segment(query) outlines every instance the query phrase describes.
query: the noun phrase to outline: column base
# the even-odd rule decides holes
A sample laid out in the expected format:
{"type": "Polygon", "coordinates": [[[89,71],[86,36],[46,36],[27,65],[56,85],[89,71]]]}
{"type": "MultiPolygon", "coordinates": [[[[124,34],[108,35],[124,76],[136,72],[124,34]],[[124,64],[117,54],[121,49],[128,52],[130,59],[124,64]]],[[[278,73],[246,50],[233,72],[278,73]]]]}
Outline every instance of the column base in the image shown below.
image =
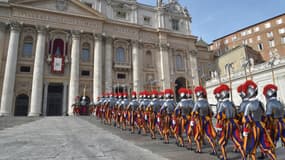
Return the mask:
{"type": "Polygon", "coordinates": [[[0,113],[0,117],[4,117],[11,116],[11,113],[5,112],[4,113],[0,113]]]}
{"type": "Polygon", "coordinates": [[[40,113],[29,113],[28,116],[31,117],[39,117],[40,115],[40,113]]]}

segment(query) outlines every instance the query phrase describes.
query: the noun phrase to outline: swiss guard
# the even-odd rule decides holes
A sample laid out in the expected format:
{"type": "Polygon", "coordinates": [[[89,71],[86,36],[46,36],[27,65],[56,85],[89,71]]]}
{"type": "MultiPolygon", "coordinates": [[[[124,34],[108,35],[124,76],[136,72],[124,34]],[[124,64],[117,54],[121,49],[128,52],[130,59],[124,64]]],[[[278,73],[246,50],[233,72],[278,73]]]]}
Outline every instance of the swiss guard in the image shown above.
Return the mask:
{"type": "Polygon", "coordinates": [[[212,148],[211,156],[212,155],[216,155],[217,153],[215,148],[215,144],[216,132],[213,126],[212,121],[212,115],[213,113],[211,109],[207,100],[207,94],[205,89],[201,86],[197,86],[194,90],[197,98],[197,100],[191,114],[192,114],[193,117],[190,124],[195,125],[194,131],[195,130],[194,140],[195,140],[197,148],[196,149],[196,153],[202,153],[201,142],[204,135],[205,135],[212,148]]]}
{"type": "Polygon", "coordinates": [[[171,130],[170,128],[173,123],[171,120],[171,117],[173,112],[175,108],[175,103],[173,99],[174,93],[172,89],[165,89],[164,94],[165,92],[165,99],[166,99],[161,108],[160,111],[163,118],[162,122],[163,134],[164,138],[164,142],[165,144],[169,144],[169,137],[171,130]]]}
{"type": "MultiPolygon", "coordinates": [[[[164,118],[161,113],[159,109],[157,112],[156,119],[156,131],[158,131],[161,137],[161,139],[162,141],[164,136],[163,133],[163,127],[162,129],[163,124],[163,120],[164,118]]],[[[158,94],[158,101],[159,105],[158,103],[160,110],[161,108],[161,107],[165,101],[164,98],[164,92],[162,91],[161,90],[158,94]]]]}
{"type": "Polygon", "coordinates": [[[285,143],[285,128],[284,111],[284,107],[281,102],[277,99],[277,91],[278,89],[276,85],[272,84],[269,84],[265,86],[263,90],[263,95],[265,96],[266,100],[266,115],[267,119],[266,123],[267,129],[275,145],[276,146],[279,139],[281,138],[282,144],[284,147],[285,143]]]}
{"type": "Polygon", "coordinates": [[[268,158],[274,160],[276,159],[275,148],[274,144],[272,140],[265,127],[264,119],[265,117],[265,110],[264,110],[262,102],[260,101],[256,98],[258,91],[257,84],[251,80],[247,80],[244,85],[244,89],[246,92],[246,94],[249,99],[248,103],[246,106],[243,119],[244,125],[243,133],[244,139],[244,149],[251,159],[255,160],[256,158],[257,147],[259,146],[262,152],[266,154],[267,154],[268,158]]]}
{"type": "Polygon", "coordinates": [[[151,138],[154,139],[156,139],[155,132],[156,120],[157,120],[156,118],[157,114],[160,110],[160,104],[158,98],[158,92],[157,90],[153,90],[151,95],[152,99],[149,104],[148,107],[149,114],[147,115],[149,116],[148,123],[148,127],[151,134],[151,138]]]}
{"type": "Polygon", "coordinates": [[[128,117],[128,106],[129,104],[128,95],[127,93],[123,93],[123,100],[121,102],[121,107],[122,115],[120,121],[122,125],[122,130],[124,130],[125,132],[126,129],[128,117]]]}
{"type": "Polygon", "coordinates": [[[133,134],[135,130],[135,126],[137,115],[136,116],[136,111],[139,105],[137,98],[137,96],[135,95],[137,95],[135,91],[134,90],[131,94],[131,99],[132,99],[128,106],[128,110],[130,111],[130,121],[131,133],[133,134]]]}
{"type": "Polygon", "coordinates": [[[195,103],[193,99],[193,93],[191,89],[188,89],[187,91],[186,98],[187,96],[186,101],[187,107],[184,108],[182,112],[182,116],[184,117],[184,124],[185,130],[187,137],[189,145],[188,147],[187,145],[187,149],[192,150],[192,139],[194,136],[193,130],[193,126],[190,123],[192,118],[191,115],[192,111],[194,107],[195,103]]]}
{"type": "Polygon", "coordinates": [[[227,85],[223,84],[221,84],[218,90],[218,93],[220,93],[220,99],[222,100],[218,108],[217,117],[217,130],[221,132],[220,133],[218,142],[220,146],[222,154],[222,157],[219,159],[225,160],[227,159],[226,148],[227,143],[228,145],[228,139],[229,141],[230,137],[234,144],[239,150],[242,156],[242,159],[246,159],[245,154],[243,148],[243,141],[240,134],[240,130],[238,121],[236,118],[236,110],[234,104],[229,100],[230,94],[230,89],[227,85]]]}
{"type": "MultiPolygon", "coordinates": [[[[185,88],[180,88],[178,91],[179,94],[181,99],[180,101],[177,105],[175,109],[176,119],[176,123],[175,130],[177,135],[177,139],[178,139],[177,145],[183,147],[184,145],[184,143],[183,134],[186,129],[186,135],[187,133],[187,128],[185,128],[187,123],[187,117],[190,113],[192,110],[194,106],[194,103],[191,104],[191,101],[188,100],[187,95],[190,92],[185,88]]],[[[190,137],[190,144],[192,143],[190,137]]]]}

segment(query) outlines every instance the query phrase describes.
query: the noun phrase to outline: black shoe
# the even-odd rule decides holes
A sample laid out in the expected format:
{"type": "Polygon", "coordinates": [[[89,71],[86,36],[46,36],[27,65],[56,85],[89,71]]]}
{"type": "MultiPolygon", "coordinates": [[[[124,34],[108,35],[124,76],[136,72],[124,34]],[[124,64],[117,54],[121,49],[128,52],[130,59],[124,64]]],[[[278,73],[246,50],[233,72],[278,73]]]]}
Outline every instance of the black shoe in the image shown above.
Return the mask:
{"type": "Polygon", "coordinates": [[[259,157],[256,158],[258,159],[265,159],[265,157],[262,153],[259,157]]]}
{"type": "Polygon", "coordinates": [[[210,154],[210,155],[215,156],[217,155],[217,152],[216,151],[212,151],[210,154]]]}

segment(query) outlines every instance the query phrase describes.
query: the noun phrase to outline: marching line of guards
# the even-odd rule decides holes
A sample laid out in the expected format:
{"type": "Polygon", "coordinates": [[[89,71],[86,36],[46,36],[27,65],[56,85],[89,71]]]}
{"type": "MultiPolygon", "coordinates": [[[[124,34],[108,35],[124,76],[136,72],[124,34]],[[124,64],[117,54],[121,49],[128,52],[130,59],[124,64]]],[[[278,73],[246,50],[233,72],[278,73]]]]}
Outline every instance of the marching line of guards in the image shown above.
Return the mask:
{"type": "Polygon", "coordinates": [[[167,89],[163,92],[159,92],[155,90],[150,92],[144,91],[139,93],[138,98],[136,92],[131,92],[131,101],[126,93],[110,94],[104,94],[95,104],[94,114],[105,124],[113,125],[124,130],[129,129],[133,134],[137,130],[139,134],[143,134],[150,133],[152,139],[156,139],[156,132],[160,135],[166,144],[168,144],[170,135],[174,136],[176,140],[176,144],[181,147],[187,147],[187,149],[192,150],[192,139],[196,144],[196,153],[202,153],[202,149],[201,145],[206,138],[212,149],[211,155],[218,156],[218,158],[224,160],[228,159],[226,149],[229,140],[232,140],[235,152],[240,152],[242,159],[248,158],[254,160],[256,159],[256,154],[258,147],[262,155],[258,158],[263,158],[267,157],[273,160],[277,159],[275,148],[280,138],[284,147],[285,144],[285,127],[284,106],[277,98],[277,86],[270,84],[264,87],[263,93],[266,98],[266,111],[261,101],[257,97],[258,90],[256,83],[251,80],[247,80],[244,84],[240,85],[237,90],[242,100],[241,104],[237,108],[230,99],[230,89],[227,85],[222,84],[214,89],[214,94],[217,101],[216,108],[216,114],[215,116],[207,100],[207,94],[205,89],[201,86],[197,86],[194,90],[196,101],[193,100],[193,92],[185,88],[180,88],[178,92],[181,99],[177,104],[173,98],[174,94],[172,89],[167,89]],[[188,144],[185,146],[183,136],[186,134],[188,144]],[[217,155],[217,146],[220,146],[221,155],[217,155]],[[215,127],[211,120],[216,117],[216,122],[215,127]]]}

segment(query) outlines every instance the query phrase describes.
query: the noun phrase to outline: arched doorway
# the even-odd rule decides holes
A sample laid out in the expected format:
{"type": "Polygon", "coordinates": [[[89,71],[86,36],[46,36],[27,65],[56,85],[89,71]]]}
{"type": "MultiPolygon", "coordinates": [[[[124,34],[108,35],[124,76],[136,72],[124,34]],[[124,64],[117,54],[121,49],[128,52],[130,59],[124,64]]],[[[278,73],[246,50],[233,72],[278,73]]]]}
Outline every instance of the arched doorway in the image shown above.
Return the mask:
{"type": "Polygon", "coordinates": [[[179,89],[184,87],[185,89],[186,87],[186,79],[184,77],[180,77],[176,79],[175,82],[175,87],[176,101],[179,101],[180,99],[180,95],[179,97],[178,91],[179,89]]]}
{"type": "Polygon", "coordinates": [[[17,96],[16,99],[15,104],[15,108],[14,115],[17,116],[27,116],[28,112],[29,100],[29,96],[28,96],[24,94],[21,94],[17,96]]]}

